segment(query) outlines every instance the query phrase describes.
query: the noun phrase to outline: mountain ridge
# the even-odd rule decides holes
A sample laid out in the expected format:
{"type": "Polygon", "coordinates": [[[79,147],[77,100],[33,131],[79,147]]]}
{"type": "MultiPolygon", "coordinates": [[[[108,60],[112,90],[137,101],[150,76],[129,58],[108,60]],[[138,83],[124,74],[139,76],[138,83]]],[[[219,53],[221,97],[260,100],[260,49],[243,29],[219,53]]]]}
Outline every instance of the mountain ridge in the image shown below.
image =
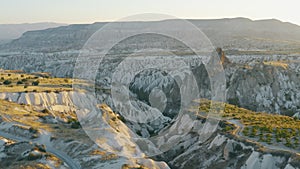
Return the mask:
{"type": "MultiPolygon", "coordinates": [[[[292,49],[300,49],[300,26],[287,22],[283,22],[275,19],[261,20],[252,20],[245,18],[227,18],[223,19],[212,19],[206,20],[186,19],[189,21],[201,30],[212,42],[216,46],[221,47],[226,50],[248,50],[252,51],[263,50],[279,50],[288,51],[292,49]]],[[[92,24],[73,24],[66,26],[62,26],[55,28],[51,28],[44,30],[27,31],[19,38],[5,45],[0,46],[0,50],[11,51],[19,50],[26,51],[35,51],[50,52],[70,50],[80,50],[88,39],[98,30],[102,28],[106,24],[111,22],[96,22],[92,24]]],[[[127,24],[136,23],[145,27],[156,22],[170,22],[173,20],[164,20],[160,21],[140,21],[124,22],[125,26],[127,24]]]]}
{"type": "Polygon", "coordinates": [[[22,34],[28,31],[39,30],[40,30],[57,27],[66,25],[68,25],[64,23],[46,22],[39,22],[37,23],[30,23],[12,24],[0,24],[0,40],[4,40],[8,41],[9,40],[16,39],[22,36],[22,34]]]}

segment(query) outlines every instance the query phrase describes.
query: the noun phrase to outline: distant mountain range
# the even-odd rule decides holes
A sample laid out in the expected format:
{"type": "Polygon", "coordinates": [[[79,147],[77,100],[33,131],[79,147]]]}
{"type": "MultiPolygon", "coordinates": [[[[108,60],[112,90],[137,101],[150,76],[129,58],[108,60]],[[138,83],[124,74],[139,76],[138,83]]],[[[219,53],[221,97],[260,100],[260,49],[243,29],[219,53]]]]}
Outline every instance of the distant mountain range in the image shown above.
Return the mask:
{"type": "MultiPolygon", "coordinates": [[[[188,20],[198,27],[205,33],[215,46],[221,47],[226,50],[241,51],[298,51],[300,48],[300,26],[294,24],[273,19],[267,20],[256,20],[256,21],[245,18],[233,18],[229,19],[221,19],[199,20],[188,20]]],[[[43,24],[32,25],[28,25],[27,28],[31,28],[31,31],[26,32],[19,38],[1,47],[2,49],[17,51],[43,51],[49,52],[71,50],[69,49],[76,50],[80,49],[91,35],[107,23],[99,22],[100,23],[86,24],[76,24],[65,26],[61,26],[58,24],[43,24]],[[37,30],[33,31],[33,29],[52,27],[57,27],[43,30],[37,30]]],[[[142,28],[146,28],[152,22],[127,22],[123,24],[140,24],[142,28]]],[[[13,35],[1,35],[2,34],[6,34],[1,31],[1,24],[0,26],[0,39],[7,38],[17,37],[17,34],[13,35]]],[[[15,26],[16,28],[20,27],[19,32],[25,31],[25,26],[15,26]]],[[[166,20],[164,21],[153,21],[156,22],[174,22],[174,20],[166,20]]],[[[6,26],[7,30],[10,26],[6,26]]]]}
{"type": "Polygon", "coordinates": [[[66,24],[58,23],[44,22],[42,23],[33,23],[15,24],[0,24],[0,40],[5,41],[6,41],[19,38],[23,33],[28,31],[39,30],[56,27],[68,25],[66,24]]]}

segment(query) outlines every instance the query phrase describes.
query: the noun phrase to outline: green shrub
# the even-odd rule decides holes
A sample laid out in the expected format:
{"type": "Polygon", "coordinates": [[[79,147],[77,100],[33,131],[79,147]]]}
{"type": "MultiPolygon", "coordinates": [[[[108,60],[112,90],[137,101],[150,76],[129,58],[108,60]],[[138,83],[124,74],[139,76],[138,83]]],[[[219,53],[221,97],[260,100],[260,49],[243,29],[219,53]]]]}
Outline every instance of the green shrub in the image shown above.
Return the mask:
{"type": "Polygon", "coordinates": [[[128,122],[127,121],[123,116],[119,114],[119,115],[116,117],[124,123],[128,122]]]}
{"type": "Polygon", "coordinates": [[[257,128],[256,127],[252,127],[252,131],[251,132],[250,137],[255,137],[257,133],[257,128]]]}
{"type": "Polygon", "coordinates": [[[224,129],[225,132],[227,132],[231,130],[231,127],[230,126],[226,126],[224,129]]]}
{"type": "Polygon", "coordinates": [[[23,84],[23,82],[21,81],[17,81],[17,85],[23,84]]]}
{"type": "Polygon", "coordinates": [[[71,128],[76,129],[81,128],[81,126],[79,122],[80,121],[75,121],[71,123],[71,128]]]}
{"type": "Polygon", "coordinates": [[[50,111],[47,109],[43,109],[41,112],[43,113],[50,114],[50,111]]]}
{"type": "Polygon", "coordinates": [[[6,80],[2,83],[5,85],[8,85],[12,83],[10,80],[6,80]]]}
{"type": "Polygon", "coordinates": [[[28,157],[27,155],[27,160],[31,160],[29,161],[36,160],[42,158],[42,154],[29,153],[28,157]]]}
{"type": "Polygon", "coordinates": [[[250,135],[249,134],[249,128],[247,127],[245,127],[243,131],[243,134],[246,136],[250,135]]]}
{"type": "Polygon", "coordinates": [[[39,85],[39,81],[33,81],[32,84],[34,86],[38,86],[39,85]]]}
{"type": "Polygon", "coordinates": [[[29,130],[29,132],[33,133],[37,133],[38,131],[39,130],[33,127],[30,127],[29,130]]]}

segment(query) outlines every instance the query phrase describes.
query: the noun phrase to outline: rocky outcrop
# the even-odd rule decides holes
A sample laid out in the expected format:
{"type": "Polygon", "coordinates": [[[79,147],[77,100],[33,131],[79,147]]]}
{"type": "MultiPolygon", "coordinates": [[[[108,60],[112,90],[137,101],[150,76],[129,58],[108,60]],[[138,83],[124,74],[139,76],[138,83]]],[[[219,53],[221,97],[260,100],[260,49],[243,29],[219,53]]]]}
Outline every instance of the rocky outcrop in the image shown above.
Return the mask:
{"type": "MultiPolygon", "coordinates": [[[[168,165],[164,162],[158,162],[145,157],[140,151],[138,157],[133,153],[139,150],[133,150],[130,145],[134,145],[135,133],[131,132],[133,134],[127,135],[126,139],[123,135],[130,132],[130,129],[124,123],[119,120],[118,124],[116,126],[118,116],[111,111],[107,106],[102,112],[104,119],[104,123],[109,123],[113,118],[115,127],[115,132],[110,130],[100,138],[106,138],[105,136],[111,139],[106,144],[102,143],[97,145],[90,140],[85,138],[87,136],[81,128],[77,130],[77,134],[81,137],[76,140],[73,137],[67,140],[54,136],[58,133],[52,133],[48,136],[46,136],[49,142],[56,148],[63,151],[80,163],[82,167],[91,168],[121,168],[127,166],[133,168],[137,168],[141,167],[155,169],[169,169],[168,165]],[[120,156],[120,152],[116,152],[115,149],[108,149],[109,146],[117,146],[117,150],[124,149],[127,155],[120,156]]],[[[31,105],[35,110],[39,109],[42,111],[46,108],[48,113],[58,112],[65,113],[71,113],[74,117],[74,112],[78,110],[77,114],[82,126],[85,129],[84,121],[80,112],[87,113],[86,115],[91,116],[87,111],[91,111],[96,104],[92,106],[90,105],[95,102],[94,97],[89,97],[85,94],[87,93],[71,91],[72,92],[64,92],[56,93],[52,92],[48,93],[46,92],[34,93],[0,93],[0,99],[5,99],[9,101],[24,104],[31,105]],[[84,105],[86,109],[80,109],[84,105]]],[[[15,125],[11,122],[5,122],[0,125],[1,130],[3,131],[30,139],[36,138],[39,136],[32,137],[29,126],[15,125]]],[[[92,124],[98,124],[99,120],[102,120],[96,117],[92,119],[96,122],[92,124]]],[[[60,120],[55,122],[59,126],[63,120],[60,120]]],[[[0,146],[0,162],[1,160],[1,144],[0,146]]],[[[61,118],[56,116],[56,114],[52,115],[56,118],[61,118]]],[[[96,126],[98,130],[101,126],[96,126]]],[[[86,130],[87,134],[90,130],[86,130]]],[[[92,140],[96,142],[98,140],[92,140]]],[[[100,111],[96,113],[101,113],[100,111]]]]}
{"type": "Polygon", "coordinates": [[[192,132],[190,135],[185,137],[179,144],[174,146],[171,150],[165,153],[157,159],[163,158],[166,159],[171,168],[178,169],[186,168],[193,169],[199,168],[203,169],[218,168],[230,168],[253,169],[286,169],[288,168],[295,169],[299,168],[300,165],[298,161],[299,155],[289,153],[281,151],[265,150],[261,150],[258,145],[245,141],[241,141],[233,137],[215,133],[214,135],[204,142],[197,140],[197,136],[193,136],[192,132]]]}
{"type": "Polygon", "coordinates": [[[52,92],[48,93],[44,92],[36,93],[37,92],[27,93],[0,93],[0,99],[4,99],[10,101],[21,104],[26,104],[36,106],[42,108],[46,108],[50,110],[62,112],[67,112],[76,110],[75,109],[75,105],[73,104],[72,97],[75,95],[81,95],[82,98],[85,94],[83,93],[74,92],[70,91],[72,92],[64,92],[56,93],[52,92]]]}
{"type": "Polygon", "coordinates": [[[224,66],[230,63],[229,59],[225,56],[225,52],[222,50],[223,49],[218,47],[216,50],[216,52],[217,52],[220,59],[222,65],[224,66]]]}
{"type": "Polygon", "coordinates": [[[67,167],[60,159],[53,155],[45,151],[45,149],[44,145],[34,144],[36,143],[25,142],[21,142],[15,143],[10,140],[5,139],[1,139],[1,136],[0,138],[0,167],[3,168],[13,169],[14,168],[20,168],[21,166],[25,166],[29,168],[41,168],[39,167],[45,168],[49,167],[61,169],[65,169],[67,167]]]}
{"type": "Polygon", "coordinates": [[[256,111],[260,111],[283,114],[291,116],[300,111],[300,97],[299,92],[300,88],[299,73],[293,70],[280,67],[266,65],[262,63],[259,64],[255,64],[253,67],[243,68],[236,68],[230,75],[228,79],[228,89],[227,96],[229,103],[237,105],[256,111]]]}

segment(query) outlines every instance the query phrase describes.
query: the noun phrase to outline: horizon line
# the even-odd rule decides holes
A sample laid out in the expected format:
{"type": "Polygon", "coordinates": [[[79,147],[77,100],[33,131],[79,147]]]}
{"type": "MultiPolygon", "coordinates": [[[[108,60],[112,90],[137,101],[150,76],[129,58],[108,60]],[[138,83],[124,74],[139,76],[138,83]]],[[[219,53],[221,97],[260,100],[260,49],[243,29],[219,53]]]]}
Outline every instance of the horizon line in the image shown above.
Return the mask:
{"type": "Polygon", "coordinates": [[[43,24],[41,23],[48,24],[63,24],[67,25],[86,24],[103,23],[122,22],[149,22],[158,21],[173,20],[177,20],[175,19],[182,20],[215,20],[234,19],[245,19],[253,21],[261,21],[274,20],[279,21],[283,23],[288,23],[300,26],[300,24],[288,21],[284,21],[276,18],[264,18],[254,19],[246,17],[213,17],[211,18],[176,18],[166,19],[148,20],[112,20],[94,21],[86,21],[80,22],[82,21],[76,22],[65,22],[47,21],[29,22],[11,23],[0,23],[0,25],[9,25],[36,24],[43,24]]]}

